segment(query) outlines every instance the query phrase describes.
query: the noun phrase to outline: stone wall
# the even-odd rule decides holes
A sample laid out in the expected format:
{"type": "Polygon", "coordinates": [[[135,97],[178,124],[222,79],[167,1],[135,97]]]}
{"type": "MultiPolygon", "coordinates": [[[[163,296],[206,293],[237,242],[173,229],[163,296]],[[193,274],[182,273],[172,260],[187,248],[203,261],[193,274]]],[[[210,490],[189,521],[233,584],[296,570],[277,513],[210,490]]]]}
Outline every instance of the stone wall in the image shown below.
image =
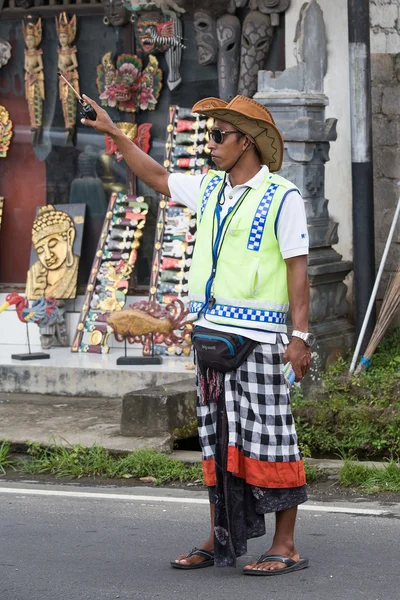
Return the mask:
{"type": "MultiPolygon", "coordinates": [[[[397,183],[400,179],[400,0],[370,0],[371,39],[371,68],[372,90],[374,180],[376,260],[378,268],[390,228],[400,192],[397,183]]],[[[378,295],[378,299],[382,298],[389,277],[397,268],[400,263],[400,226],[398,224],[386,264],[385,272],[378,295]]],[[[400,324],[400,313],[396,321],[400,324]]]]}
{"type": "Polygon", "coordinates": [[[400,4],[399,0],[370,0],[371,49],[372,54],[395,54],[399,52],[400,44],[400,4]]]}

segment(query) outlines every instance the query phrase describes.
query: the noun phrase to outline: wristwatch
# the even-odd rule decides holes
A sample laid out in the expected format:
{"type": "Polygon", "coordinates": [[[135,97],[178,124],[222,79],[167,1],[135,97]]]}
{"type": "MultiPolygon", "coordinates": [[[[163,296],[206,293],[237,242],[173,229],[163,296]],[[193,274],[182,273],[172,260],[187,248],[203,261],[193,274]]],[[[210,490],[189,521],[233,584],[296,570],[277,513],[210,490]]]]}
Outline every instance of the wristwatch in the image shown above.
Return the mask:
{"type": "Polygon", "coordinates": [[[305,333],[297,330],[293,330],[292,335],[294,337],[298,337],[303,340],[303,341],[308,347],[312,347],[314,344],[316,340],[316,336],[314,334],[310,333],[305,333]]]}

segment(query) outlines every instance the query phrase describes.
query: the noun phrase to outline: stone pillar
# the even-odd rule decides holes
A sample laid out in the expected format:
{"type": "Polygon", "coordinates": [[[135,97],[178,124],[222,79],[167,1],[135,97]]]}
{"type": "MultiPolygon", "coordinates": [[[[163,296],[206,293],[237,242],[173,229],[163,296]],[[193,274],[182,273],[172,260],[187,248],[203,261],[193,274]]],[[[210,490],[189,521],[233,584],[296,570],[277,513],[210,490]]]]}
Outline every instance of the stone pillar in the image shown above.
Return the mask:
{"type": "Polygon", "coordinates": [[[329,159],[330,142],[336,139],[336,119],[325,119],[325,109],[329,99],[323,94],[323,80],[327,67],[325,28],[321,9],[315,0],[303,6],[297,28],[298,54],[300,58],[298,65],[279,74],[263,71],[259,73],[258,91],[254,98],[269,109],[282,133],[285,144],[284,162],[280,174],[290,180],[301,190],[305,204],[309,228],[310,247],[309,264],[309,274],[311,290],[310,315],[310,330],[317,335],[318,341],[314,351],[314,358],[311,372],[304,382],[305,389],[319,383],[319,373],[337,354],[350,348],[354,342],[354,329],[347,320],[348,306],[346,298],[347,290],[344,279],[352,269],[352,263],[344,260],[332,247],[338,240],[338,224],[329,217],[328,201],[325,197],[325,164],[329,159]]]}

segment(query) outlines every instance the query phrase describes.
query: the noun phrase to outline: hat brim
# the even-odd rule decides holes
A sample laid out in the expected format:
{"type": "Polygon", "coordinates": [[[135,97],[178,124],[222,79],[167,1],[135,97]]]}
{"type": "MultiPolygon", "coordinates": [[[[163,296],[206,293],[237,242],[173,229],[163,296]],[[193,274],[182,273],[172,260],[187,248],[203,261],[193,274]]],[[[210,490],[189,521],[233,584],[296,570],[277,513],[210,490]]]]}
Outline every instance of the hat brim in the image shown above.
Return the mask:
{"type": "Polygon", "coordinates": [[[211,108],[201,109],[199,105],[203,104],[204,100],[195,104],[192,110],[206,116],[228,122],[240,131],[250,136],[260,152],[263,165],[267,165],[272,172],[279,171],[282,165],[284,150],[284,145],[282,137],[276,126],[272,123],[267,121],[249,117],[233,109],[224,107],[228,104],[218,99],[215,99],[223,106],[215,106],[211,108]]]}

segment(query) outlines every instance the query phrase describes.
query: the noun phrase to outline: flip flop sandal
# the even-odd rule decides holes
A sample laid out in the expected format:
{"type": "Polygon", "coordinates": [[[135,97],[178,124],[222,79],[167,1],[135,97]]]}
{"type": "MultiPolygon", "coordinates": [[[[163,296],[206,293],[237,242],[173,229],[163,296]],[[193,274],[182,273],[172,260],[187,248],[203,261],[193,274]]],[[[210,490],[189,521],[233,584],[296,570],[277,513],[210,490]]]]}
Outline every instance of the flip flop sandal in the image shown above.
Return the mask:
{"type": "Polygon", "coordinates": [[[244,569],[243,572],[245,575],[249,575],[272,576],[285,574],[307,568],[309,565],[309,559],[307,558],[301,559],[297,562],[290,558],[286,557],[282,555],[261,555],[256,564],[262,564],[268,562],[278,562],[282,563],[286,565],[286,567],[281,569],[275,570],[268,570],[244,569]]]}
{"type": "Polygon", "coordinates": [[[178,563],[174,561],[170,563],[173,568],[185,570],[190,570],[208,567],[214,565],[214,553],[209,551],[195,548],[188,554],[189,555],[185,558],[189,558],[193,556],[200,556],[205,558],[205,560],[199,563],[192,564],[188,565],[178,563]]]}

